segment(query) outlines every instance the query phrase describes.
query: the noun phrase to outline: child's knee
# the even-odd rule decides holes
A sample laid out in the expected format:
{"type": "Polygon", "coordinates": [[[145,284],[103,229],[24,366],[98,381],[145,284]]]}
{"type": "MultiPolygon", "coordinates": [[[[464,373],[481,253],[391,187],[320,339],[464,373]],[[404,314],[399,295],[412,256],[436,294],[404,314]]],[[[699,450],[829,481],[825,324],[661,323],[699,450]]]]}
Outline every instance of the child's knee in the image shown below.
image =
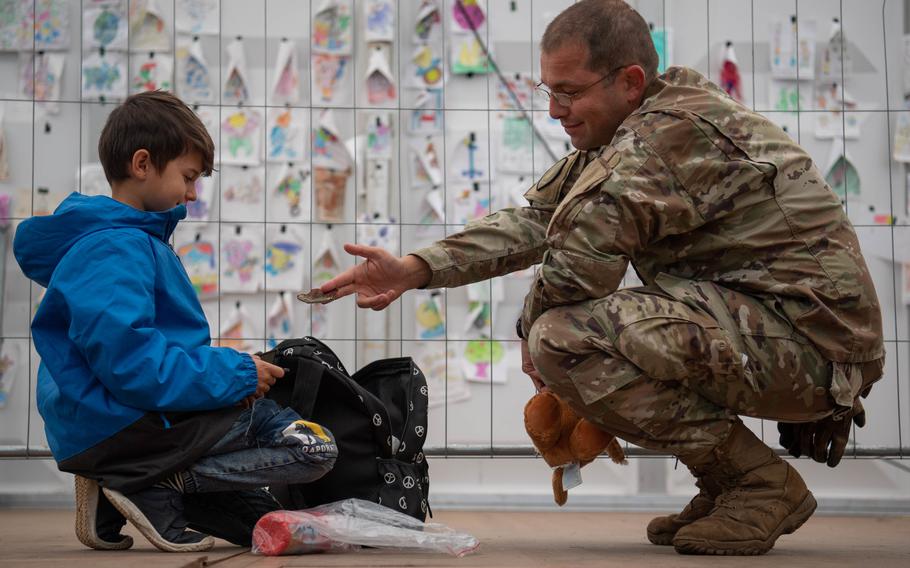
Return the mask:
{"type": "Polygon", "coordinates": [[[291,441],[301,457],[301,461],[320,465],[327,471],[333,466],[338,454],[337,445],[333,434],[326,428],[314,422],[299,419],[290,423],[282,432],[285,439],[291,441]]]}

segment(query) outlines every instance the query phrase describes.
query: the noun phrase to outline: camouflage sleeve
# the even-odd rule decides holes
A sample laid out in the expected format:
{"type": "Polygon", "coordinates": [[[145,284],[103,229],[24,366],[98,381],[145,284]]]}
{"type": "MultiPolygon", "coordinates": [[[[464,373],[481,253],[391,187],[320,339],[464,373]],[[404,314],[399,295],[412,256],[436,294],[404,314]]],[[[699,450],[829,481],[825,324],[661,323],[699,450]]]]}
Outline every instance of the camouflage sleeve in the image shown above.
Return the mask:
{"type": "MultiPolygon", "coordinates": [[[[551,308],[604,297],[614,292],[621,282],[630,260],[634,260],[650,245],[667,235],[684,233],[704,223],[690,196],[671,170],[644,139],[632,130],[620,128],[611,147],[588,166],[555,211],[550,225],[549,246],[526,298],[522,318],[523,336],[527,336],[534,321],[545,311],[551,308]]],[[[705,137],[698,138],[687,128],[675,133],[693,162],[707,149],[701,147],[705,137]]]]}
{"type": "Polygon", "coordinates": [[[546,239],[547,227],[558,202],[572,185],[588,162],[596,157],[596,153],[574,152],[560,160],[543,174],[525,195],[530,203],[529,207],[504,209],[467,224],[462,231],[412,253],[427,262],[433,273],[427,288],[454,287],[484,280],[526,268],[540,262],[547,246],[546,239]]]}

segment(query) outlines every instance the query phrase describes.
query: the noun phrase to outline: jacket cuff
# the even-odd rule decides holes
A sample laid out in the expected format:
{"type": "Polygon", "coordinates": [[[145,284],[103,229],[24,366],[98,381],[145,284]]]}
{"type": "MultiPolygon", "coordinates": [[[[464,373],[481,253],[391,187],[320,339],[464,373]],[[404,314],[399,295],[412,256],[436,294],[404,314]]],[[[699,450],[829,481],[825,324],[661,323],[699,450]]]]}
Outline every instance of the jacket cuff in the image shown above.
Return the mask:
{"type": "Polygon", "coordinates": [[[241,398],[244,398],[255,393],[258,385],[258,375],[255,363],[251,355],[245,353],[241,353],[240,362],[238,366],[238,373],[245,384],[241,398]]]}
{"type": "Polygon", "coordinates": [[[432,272],[430,282],[423,288],[428,289],[444,287],[447,285],[446,272],[456,264],[447,251],[441,245],[435,244],[410,253],[409,254],[416,256],[426,262],[432,272]]]}

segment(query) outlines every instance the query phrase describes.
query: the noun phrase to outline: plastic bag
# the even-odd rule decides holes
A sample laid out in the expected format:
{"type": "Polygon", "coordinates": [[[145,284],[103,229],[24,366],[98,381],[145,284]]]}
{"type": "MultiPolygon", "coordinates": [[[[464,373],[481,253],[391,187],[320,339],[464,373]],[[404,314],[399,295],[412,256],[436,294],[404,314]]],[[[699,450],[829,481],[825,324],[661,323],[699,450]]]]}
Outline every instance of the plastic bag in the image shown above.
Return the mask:
{"type": "Polygon", "coordinates": [[[435,523],[424,523],[412,517],[375,503],[352,498],[301,511],[277,511],[265,514],[254,527],[252,552],[272,556],[279,555],[351,550],[358,545],[379,548],[400,548],[444,552],[459,557],[473,552],[479,545],[477,538],[465,533],[459,533],[446,526],[435,523]]]}

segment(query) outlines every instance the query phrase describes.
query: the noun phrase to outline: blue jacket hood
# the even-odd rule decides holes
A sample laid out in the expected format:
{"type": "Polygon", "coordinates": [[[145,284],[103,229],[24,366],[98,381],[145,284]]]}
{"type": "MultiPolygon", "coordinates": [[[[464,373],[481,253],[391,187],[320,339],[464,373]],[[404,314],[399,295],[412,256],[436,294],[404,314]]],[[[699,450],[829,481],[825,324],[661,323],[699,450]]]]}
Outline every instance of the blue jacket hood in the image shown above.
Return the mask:
{"type": "Polygon", "coordinates": [[[60,205],[51,216],[31,217],[22,222],[16,232],[13,245],[15,257],[26,276],[46,288],[54,270],[73,245],[86,235],[101,230],[115,228],[137,228],[166,242],[170,237],[179,221],[186,217],[186,206],[180,205],[167,211],[157,212],[141,211],[106,196],[87,196],[73,192],[60,205]]]}

